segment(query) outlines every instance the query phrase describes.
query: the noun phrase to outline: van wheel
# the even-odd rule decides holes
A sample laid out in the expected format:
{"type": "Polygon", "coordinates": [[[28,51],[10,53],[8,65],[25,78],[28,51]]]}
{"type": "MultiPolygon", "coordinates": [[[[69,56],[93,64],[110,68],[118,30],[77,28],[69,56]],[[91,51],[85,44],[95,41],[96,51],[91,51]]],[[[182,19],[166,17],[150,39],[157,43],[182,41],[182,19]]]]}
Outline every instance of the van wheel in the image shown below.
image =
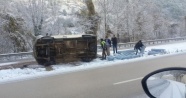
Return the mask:
{"type": "Polygon", "coordinates": [[[88,62],[92,61],[92,58],[87,58],[89,57],[85,58],[81,58],[81,60],[84,62],[88,62]]]}
{"type": "Polygon", "coordinates": [[[44,65],[47,61],[48,60],[41,59],[37,59],[37,63],[40,65],[44,65]]]}
{"type": "Polygon", "coordinates": [[[39,65],[48,66],[52,65],[51,64],[51,62],[44,59],[38,59],[37,61],[39,65]]]}

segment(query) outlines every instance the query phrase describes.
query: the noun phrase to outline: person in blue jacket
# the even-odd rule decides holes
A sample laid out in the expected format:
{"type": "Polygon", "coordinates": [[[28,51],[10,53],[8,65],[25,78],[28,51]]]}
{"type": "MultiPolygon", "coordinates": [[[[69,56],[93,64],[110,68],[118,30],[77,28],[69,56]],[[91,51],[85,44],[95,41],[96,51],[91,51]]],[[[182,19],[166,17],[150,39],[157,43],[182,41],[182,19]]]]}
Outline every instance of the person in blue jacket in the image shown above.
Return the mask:
{"type": "Polygon", "coordinates": [[[107,35],[105,40],[107,49],[106,52],[107,52],[107,56],[110,56],[110,53],[111,41],[108,37],[107,35]]]}

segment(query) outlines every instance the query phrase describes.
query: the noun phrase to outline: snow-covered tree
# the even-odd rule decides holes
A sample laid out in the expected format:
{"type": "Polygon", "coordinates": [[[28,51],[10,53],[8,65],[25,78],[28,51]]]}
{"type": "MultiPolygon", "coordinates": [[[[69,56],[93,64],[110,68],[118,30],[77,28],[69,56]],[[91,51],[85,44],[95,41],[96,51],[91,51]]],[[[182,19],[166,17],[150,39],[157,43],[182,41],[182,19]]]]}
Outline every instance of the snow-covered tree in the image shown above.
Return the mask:
{"type": "Polygon", "coordinates": [[[97,35],[98,26],[99,18],[98,14],[96,13],[94,5],[92,0],[85,0],[85,3],[87,7],[88,11],[88,17],[87,18],[89,19],[87,19],[90,25],[88,25],[89,30],[85,32],[89,34],[93,34],[97,35]]]}

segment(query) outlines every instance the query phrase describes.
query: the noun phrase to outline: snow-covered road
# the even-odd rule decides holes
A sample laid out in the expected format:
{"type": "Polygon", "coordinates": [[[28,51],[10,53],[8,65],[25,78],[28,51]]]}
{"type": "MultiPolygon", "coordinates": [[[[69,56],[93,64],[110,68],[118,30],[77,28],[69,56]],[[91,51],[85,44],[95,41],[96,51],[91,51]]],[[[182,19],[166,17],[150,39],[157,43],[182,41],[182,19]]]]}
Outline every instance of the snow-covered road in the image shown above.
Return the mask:
{"type": "MultiPolygon", "coordinates": [[[[30,78],[36,78],[46,76],[50,76],[50,75],[67,73],[76,71],[89,69],[94,68],[104,67],[107,66],[111,66],[116,63],[121,63],[135,62],[135,61],[151,59],[164,56],[174,55],[180,53],[186,53],[186,42],[181,42],[183,43],[177,43],[164,45],[152,46],[147,47],[145,51],[145,55],[141,57],[133,59],[121,60],[117,60],[111,61],[96,59],[91,62],[87,63],[83,62],[74,62],[72,63],[55,65],[51,66],[52,70],[50,71],[48,71],[44,68],[34,68],[36,69],[28,68],[21,69],[19,68],[16,69],[0,70],[0,83],[4,83],[13,81],[17,81],[30,78]],[[163,54],[157,55],[147,55],[148,51],[152,50],[150,49],[165,49],[167,52],[167,54],[161,55],[163,54]]],[[[6,65],[8,63],[2,63],[0,66],[2,65],[6,65]]],[[[111,52],[112,54],[112,51],[111,52]]]]}

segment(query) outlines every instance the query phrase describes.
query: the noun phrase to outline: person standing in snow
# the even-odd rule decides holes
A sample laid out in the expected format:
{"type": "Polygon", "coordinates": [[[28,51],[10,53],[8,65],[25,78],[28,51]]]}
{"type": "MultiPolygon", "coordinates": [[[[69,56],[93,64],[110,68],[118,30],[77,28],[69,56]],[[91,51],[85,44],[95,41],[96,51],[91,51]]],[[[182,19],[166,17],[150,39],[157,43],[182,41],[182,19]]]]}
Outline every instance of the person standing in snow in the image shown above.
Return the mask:
{"type": "Polygon", "coordinates": [[[110,53],[111,41],[108,37],[107,35],[106,38],[107,39],[105,39],[107,51],[105,52],[107,52],[107,56],[110,56],[110,53]]]}
{"type": "Polygon", "coordinates": [[[102,39],[101,38],[100,44],[102,48],[102,60],[105,59],[106,59],[106,50],[107,52],[106,42],[102,39]]]}
{"type": "Polygon", "coordinates": [[[116,35],[114,35],[111,40],[112,40],[113,49],[113,53],[117,53],[117,43],[118,45],[117,38],[114,36],[116,35]]]}
{"type": "Polygon", "coordinates": [[[135,44],[134,49],[135,51],[136,49],[136,56],[138,52],[138,49],[142,54],[144,52],[145,48],[145,47],[141,40],[140,40],[135,44]]]}

